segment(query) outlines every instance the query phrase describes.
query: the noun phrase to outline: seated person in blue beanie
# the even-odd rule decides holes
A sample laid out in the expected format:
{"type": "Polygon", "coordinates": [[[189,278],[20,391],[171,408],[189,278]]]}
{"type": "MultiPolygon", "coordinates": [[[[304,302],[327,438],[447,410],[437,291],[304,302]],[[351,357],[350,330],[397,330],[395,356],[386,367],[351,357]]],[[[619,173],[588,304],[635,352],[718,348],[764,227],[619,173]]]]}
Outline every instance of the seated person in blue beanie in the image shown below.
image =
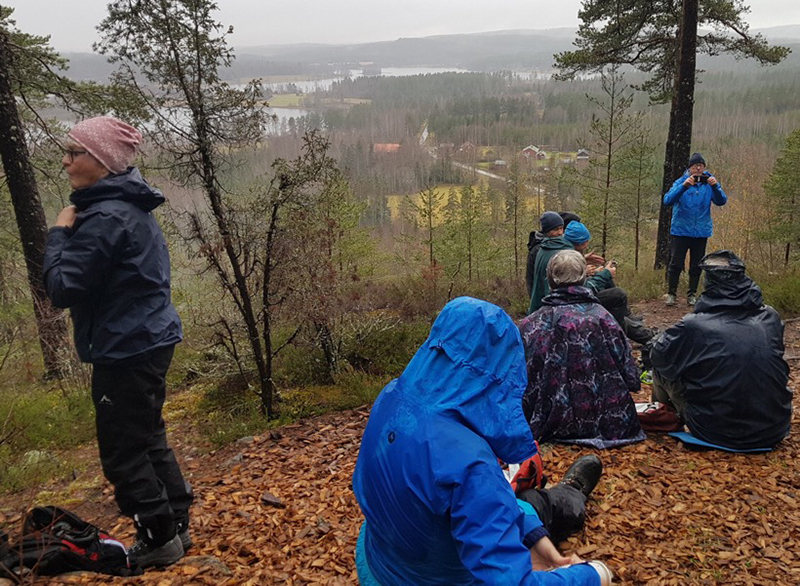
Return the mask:
{"type": "MultiPolygon", "coordinates": [[[[462,296],[447,304],[435,322],[429,336],[399,378],[386,385],[374,405],[362,441],[353,480],[354,491],[365,518],[357,544],[356,563],[361,586],[449,585],[517,585],[604,586],[611,583],[611,572],[600,562],[583,563],[577,556],[563,557],[556,549],[542,520],[556,525],[563,514],[557,498],[549,499],[545,490],[539,503],[518,501],[497,460],[519,463],[535,455],[536,447],[522,409],[522,397],[528,380],[520,331],[506,313],[490,303],[462,296]],[[552,571],[533,571],[532,552],[545,567],[556,568],[552,571]],[[536,512],[537,505],[544,510],[541,521],[536,512]]],[[[572,502],[580,508],[598,481],[602,467],[595,455],[577,460],[560,485],[584,498],[572,502]]]]}

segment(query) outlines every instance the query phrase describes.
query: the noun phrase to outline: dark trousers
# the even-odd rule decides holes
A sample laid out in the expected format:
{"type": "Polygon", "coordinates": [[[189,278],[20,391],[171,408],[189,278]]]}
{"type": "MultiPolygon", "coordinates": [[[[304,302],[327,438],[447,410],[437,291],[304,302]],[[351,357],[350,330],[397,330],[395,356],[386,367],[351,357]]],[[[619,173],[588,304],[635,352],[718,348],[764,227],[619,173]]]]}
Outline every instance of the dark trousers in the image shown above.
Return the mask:
{"type": "Polygon", "coordinates": [[[116,502],[124,515],[134,518],[138,536],[152,545],[159,546],[175,536],[177,523],[188,523],[190,506],[193,499],[191,488],[184,479],[174,455],[167,443],[166,432],[162,412],[166,391],[165,377],[174,354],[174,345],[152,351],[146,359],[132,363],[94,364],[92,379],[92,396],[96,411],[97,436],[102,467],[106,478],[114,486],[116,502]]]}
{"type": "Polygon", "coordinates": [[[652,373],[653,377],[652,393],[651,394],[652,401],[657,401],[672,406],[680,417],[684,418],[686,409],[685,388],[680,381],[670,381],[662,377],[658,370],[654,369],[652,373]]]}
{"type": "Polygon", "coordinates": [[[707,238],[697,238],[672,235],[671,240],[671,255],[668,270],[668,294],[676,295],[681,272],[684,268],[687,251],[689,252],[689,277],[688,294],[696,294],[698,288],[701,272],[699,264],[705,254],[707,238]]]}
{"type": "Polygon", "coordinates": [[[586,498],[582,492],[570,485],[558,484],[550,489],[530,489],[519,494],[518,498],[531,504],[537,513],[544,526],[550,534],[551,541],[556,544],[582,529],[585,521],[585,508],[586,498]]]}
{"type": "Polygon", "coordinates": [[[625,322],[624,318],[630,314],[630,310],[628,304],[628,298],[625,290],[618,287],[611,287],[596,293],[596,296],[604,308],[611,314],[624,330],[625,326],[625,322]]]}
{"type": "Polygon", "coordinates": [[[641,321],[632,318],[626,291],[618,287],[613,287],[600,291],[596,295],[601,304],[615,319],[629,339],[640,344],[647,344],[652,338],[654,334],[652,330],[644,325],[641,321]]]}

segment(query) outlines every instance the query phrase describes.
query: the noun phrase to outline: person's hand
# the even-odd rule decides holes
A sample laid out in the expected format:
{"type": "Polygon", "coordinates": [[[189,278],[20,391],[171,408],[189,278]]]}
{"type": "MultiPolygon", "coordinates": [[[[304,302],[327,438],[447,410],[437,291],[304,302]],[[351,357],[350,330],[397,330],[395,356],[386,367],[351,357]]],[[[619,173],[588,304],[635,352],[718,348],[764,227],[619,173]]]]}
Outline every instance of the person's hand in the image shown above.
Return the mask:
{"type": "Polygon", "coordinates": [[[583,560],[575,554],[568,556],[562,556],[548,537],[544,537],[535,544],[531,550],[532,564],[533,568],[537,570],[544,570],[564,566],[583,563],[583,560]]]}
{"type": "Polygon", "coordinates": [[[616,272],[617,266],[615,265],[617,264],[612,261],[611,261],[606,264],[604,268],[608,270],[611,273],[612,277],[616,277],[616,272]]]}
{"type": "Polygon", "coordinates": [[[585,259],[588,265],[597,265],[601,266],[605,264],[605,259],[601,256],[592,251],[585,255],[585,259]]]}
{"type": "Polygon", "coordinates": [[[593,265],[587,265],[587,276],[591,277],[595,275],[598,271],[602,269],[602,267],[601,266],[593,265]]]}
{"type": "Polygon", "coordinates": [[[71,228],[75,221],[77,214],[77,209],[75,205],[70,205],[62,209],[58,216],[56,220],[55,226],[62,227],[71,228]]]}
{"type": "Polygon", "coordinates": [[[712,186],[716,185],[718,182],[715,177],[709,175],[707,179],[707,183],[712,186]]]}
{"type": "Polygon", "coordinates": [[[688,187],[690,186],[694,186],[696,183],[694,175],[689,175],[685,181],[684,181],[683,185],[688,187]]]}

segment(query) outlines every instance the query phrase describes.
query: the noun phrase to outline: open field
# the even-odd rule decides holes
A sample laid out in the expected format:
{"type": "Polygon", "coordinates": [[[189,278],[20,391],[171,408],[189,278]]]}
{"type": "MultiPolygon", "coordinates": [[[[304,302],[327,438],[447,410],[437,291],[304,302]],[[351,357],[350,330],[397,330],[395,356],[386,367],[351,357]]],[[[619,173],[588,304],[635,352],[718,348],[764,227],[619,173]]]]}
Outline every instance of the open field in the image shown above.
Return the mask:
{"type": "Polygon", "coordinates": [[[304,102],[305,96],[298,94],[291,93],[289,94],[275,94],[268,100],[269,106],[275,108],[295,108],[302,107],[304,102]]]}

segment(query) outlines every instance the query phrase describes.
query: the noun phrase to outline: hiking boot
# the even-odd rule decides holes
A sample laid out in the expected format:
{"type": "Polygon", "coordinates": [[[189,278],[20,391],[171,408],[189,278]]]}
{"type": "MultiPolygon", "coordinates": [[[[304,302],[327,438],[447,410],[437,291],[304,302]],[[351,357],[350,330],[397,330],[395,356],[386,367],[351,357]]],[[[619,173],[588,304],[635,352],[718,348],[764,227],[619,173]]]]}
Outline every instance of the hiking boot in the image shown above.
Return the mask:
{"type": "Polygon", "coordinates": [[[687,297],[687,305],[692,306],[696,305],[697,299],[696,294],[692,293],[689,293],[687,297]]]}
{"type": "Polygon", "coordinates": [[[677,298],[676,300],[676,295],[671,293],[667,293],[665,304],[668,306],[673,306],[676,304],[677,298]]]}
{"type": "Polygon", "coordinates": [[[188,523],[178,523],[176,527],[177,533],[183,547],[184,553],[188,552],[189,549],[193,546],[193,542],[189,530],[188,523]]]}
{"type": "Polygon", "coordinates": [[[582,492],[587,499],[598,483],[601,476],[603,468],[601,460],[595,455],[587,455],[580,458],[573,463],[567,471],[560,483],[571,486],[582,492]]]}
{"type": "Polygon", "coordinates": [[[181,559],[184,555],[184,551],[180,537],[176,534],[174,537],[161,546],[153,546],[138,538],[128,552],[131,562],[138,564],[143,569],[151,567],[161,567],[170,565],[181,559]]]}

